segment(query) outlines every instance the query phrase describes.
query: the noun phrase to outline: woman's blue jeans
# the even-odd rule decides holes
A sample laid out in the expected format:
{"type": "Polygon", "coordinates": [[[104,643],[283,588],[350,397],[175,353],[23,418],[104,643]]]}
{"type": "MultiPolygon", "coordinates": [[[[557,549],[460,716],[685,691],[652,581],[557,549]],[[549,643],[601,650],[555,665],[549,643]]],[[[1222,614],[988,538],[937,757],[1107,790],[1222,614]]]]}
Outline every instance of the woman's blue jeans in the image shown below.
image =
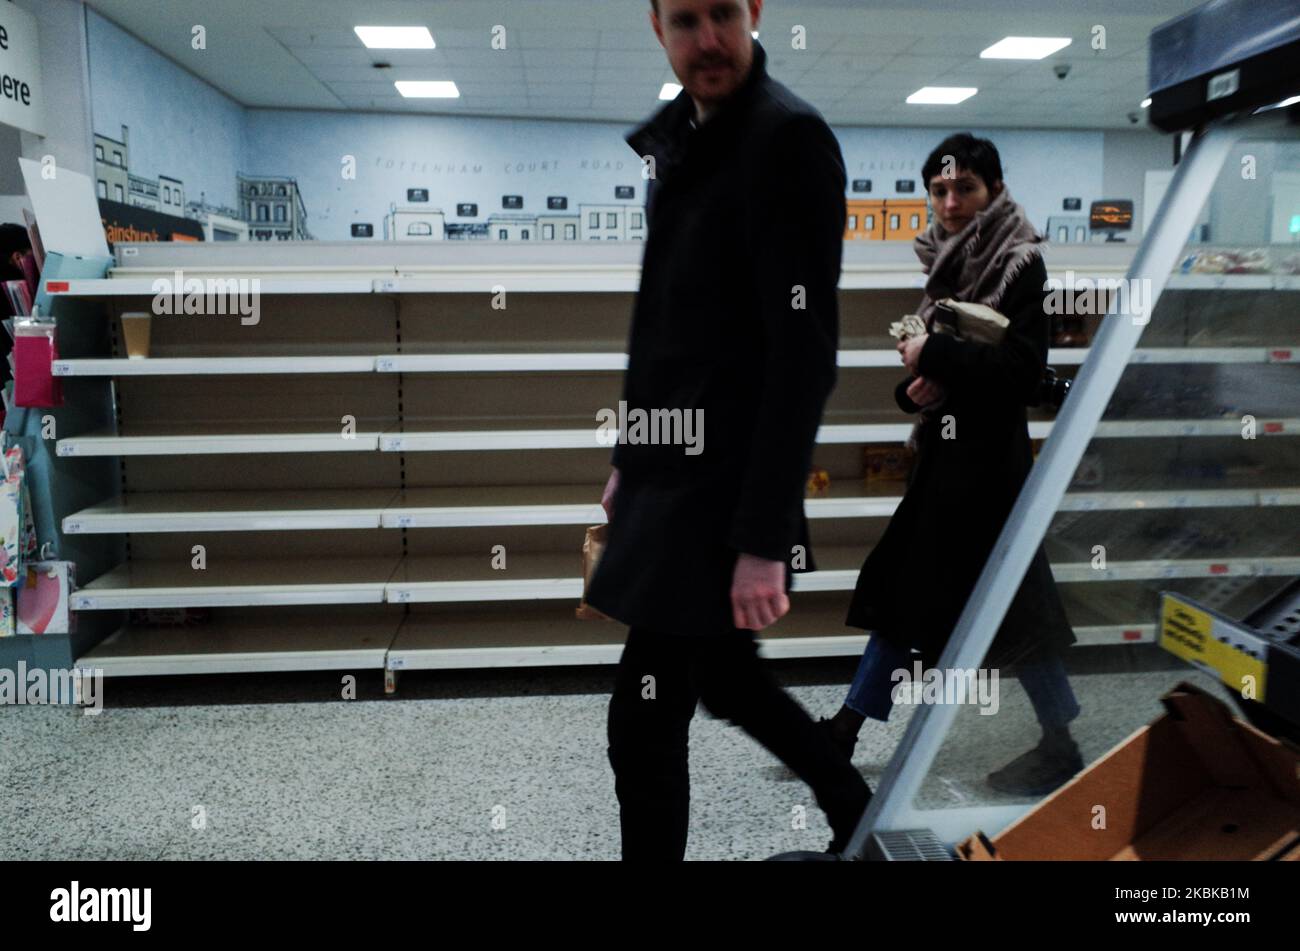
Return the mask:
{"type": "MultiPolygon", "coordinates": [[[[900,668],[911,671],[919,655],[907,649],[897,647],[882,637],[873,635],[869,640],[844,703],[846,707],[864,717],[887,721],[894,704],[892,695],[896,684],[892,677],[894,671],[900,668]]],[[[1061,729],[1079,715],[1080,708],[1071,688],[1062,659],[1057,653],[1044,660],[1014,665],[1014,670],[1029,697],[1039,722],[1046,729],[1061,729]]]]}

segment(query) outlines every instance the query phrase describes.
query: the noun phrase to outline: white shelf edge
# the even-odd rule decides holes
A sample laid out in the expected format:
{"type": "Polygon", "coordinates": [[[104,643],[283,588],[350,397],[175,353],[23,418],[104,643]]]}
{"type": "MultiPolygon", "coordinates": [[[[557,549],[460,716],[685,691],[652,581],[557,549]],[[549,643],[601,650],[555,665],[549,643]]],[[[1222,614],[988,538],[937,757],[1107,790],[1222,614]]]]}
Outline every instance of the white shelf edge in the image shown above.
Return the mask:
{"type": "Polygon", "coordinates": [[[621,371],[626,369],[628,360],[626,353],[595,352],[591,353],[553,353],[447,354],[405,354],[383,355],[376,358],[375,368],[377,372],[422,373],[429,372],[557,372],[580,371],[621,371]]]}
{"type": "MultiPolygon", "coordinates": [[[[374,292],[374,278],[325,279],[278,277],[263,279],[254,272],[246,275],[223,270],[204,271],[186,268],[186,275],[210,277],[215,279],[250,278],[258,280],[258,292],[266,294],[370,294],[374,292]]],[[[50,298],[71,297],[156,296],[155,281],[160,278],[171,280],[173,271],[158,272],[157,277],[80,279],[50,279],[45,282],[45,292],[50,298]],[[51,291],[50,284],[57,288],[51,291]]]]}
{"type": "Polygon", "coordinates": [[[287,356],[283,357],[234,357],[65,359],[54,361],[52,375],[61,377],[215,375],[374,373],[376,357],[370,356],[287,356]]]}
{"type": "Polygon", "coordinates": [[[422,293],[441,293],[492,294],[496,287],[506,287],[510,292],[527,293],[611,293],[634,294],[639,290],[640,273],[593,273],[586,268],[574,269],[569,273],[553,274],[522,272],[517,268],[498,268],[482,275],[466,274],[461,267],[455,272],[439,277],[400,277],[376,281],[375,292],[397,294],[422,293]]]}
{"type": "MultiPolygon", "coordinates": [[[[602,441],[595,426],[587,429],[448,431],[414,432],[382,434],[380,438],[380,450],[390,452],[433,451],[474,451],[497,450],[592,448],[610,449],[612,445],[602,441]]],[[[817,443],[904,442],[913,428],[910,423],[891,424],[823,425],[817,433],[817,443]]],[[[1045,437],[1051,423],[1030,423],[1031,436],[1036,436],[1035,429],[1045,437]]]]}
{"type": "MultiPolygon", "coordinates": [[[[165,654],[96,658],[88,655],[77,659],[75,667],[101,670],[105,677],[272,672],[361,669],[418,670],[600,665],[617,665],[623,651],[622,625],[610,624],[613,640],[607,644],[549,645],[521,645],[508,647],[314,650],[262,652],[233,652],[225,654],[165,654]]],[[[757,640],[760,655],[769,660],[858,656],[868,641],[866,634],[793,637],[761,637],[757,640]]],[[[1155,643],[1155,624],[1076,626],[1077,646],[1155,643]],[[1124,639],[1125,631],[1139,632],[1140,638],[1124,639]]]]}
{"type": "MultiPolygon", "coordinates": [[[[390,649],[385,662],[388,670],[421,670],[522,667],[527,666],[612,665],[619,661],[624,645],[621,639],[618,643],[569,645],[531,645],[483,647],[390,649]]],[[[612,629],[620,627],[612,622],[592,622],[606,624],[612,629]]]]}
{"type": "MultiPolygon", "coordinates": [[[[113,610],[127,608],[158,608],[296,605],[361,603],[471,603],[571,599],[576,601],[582,593],[582,579],[576,576],[503,580],[441,581],[336,584],[195,586],[168,588],[81,588],[71,594],[70,607],[74,610],[113,610]]],[[[1063,584],[1185,578],[1300,576],[1300,557],[1164,560],[1113,562],[1105,569],[1093,568],[1090,562],[1052,563],[1052,571],[1057,582],[1063,584]]],[[[856,585],[858,569],[831,569],[794,575],[792,591],[851,591],[856,585]]]]}
{"type": "Polygon", "coordinates": [[[1282,274],[1226,274],[1204,273],[1174,273],[1169,278],[1165,288],[1173,290],[1289,290],[1300,289],[1293,276],[1282,274]]]}
{"type": "Polygon", "coordinates": [[[435,528],[534,525],[564,525],[577,524],[590,525],[605,521],[605,513],[599,502],[588,504],[569,504],[505,506],[392,507],[381,514],[381,528],[435,528]]]}
{"type": "Polygon", "coordinates": [[[167,455],[311,452],[370,452],[379,449],[380,433],[357,433],[354,438],[343,438],[341,433],[261,433],[257,434],[227,434],[152,436],[77,436],[56,440],[56,454],[60,457],[120,456],[131,455],[167,455]]]}
{"type": "MultiPolygon", "coordinates": [[[[173,511],[136,514],[85,509],[64,517],[61,530],[66,534],[163,533],[190,531],[308,531],[350,529],[456,528],[461,527],[587,525],[604,522],[605,514],[598,502],[596,503],[422,507],[393,506],[367,509],[309,510],[277,509],[234,511],[173,511]]],[[[1240,508],[1300,506],[1300,488],[1280,488],[1066,493],[1058,512],[1154,511],[1177,508],[1240,508]]],[[[804,510],[809,519],[890,518],[902,496],[857,496],[840,498],[807,497],[804,510]]]]}
{"type": "Polygon", "coordinates": [[[234,652],[222,654],[164,654],[98,658],[88,655],[77,659],[76,667],[102,670],[105,677],[303,671],[316,670],[383,669],[385,664],[385,648],[365,648],[360,649],[246,652],[234,652]]]}
{"type": "Polygon", "coordinates": [[[1094,568],[1090,562],[1052,563],[1052,573],[1058,583],[1081,583],[1156,579],[1291,576],[1300,575],[1300,557],[1235,557],[1219,559],[1196,558],[1191,559],[1141,560],[1110,563],[1106,568],[1094,568]]]}
{"type": "MultiPolygon", "coordinates": [[[[1179,437],[1207,437],[1242,436],[1242,421],[1240,417],[1229,417],[1221,419],[1141,419],[1100,421],[1092,438],[1179,437]]],[[[1300,434],[1300,418],[1261,417],[1256,419],[1255,431],[1257,438],[1300,434]]]]}
{"type": "Polygon", "coordinates": [[[841,635],[836,634],[801,636],[786,636],[758,637],[759,654],[767,659],[785,659],[860,655],[865,648],[869,637],[865,633],[841,635]]]}
{"type": "MultiPolygon", "coordinates": [[[[622,626],[615,623],[593,622],[606,624],[617,641],[608,644],[499,646],[475,648],[393,648],[388,651],[387,665],[390,670],[486,668],[501,667],[583,665],[593,664],[612,665],[619,661],[623,648],[622,626]]],[[[845,635],[771,637],[758,639],[759,654],[767,659],[784,659],[859,655],[866,645],[867,635],[845,635]]]]}
{"type": "Polygon", "coordinates": [[[66,534],[159,533],[198,531],[312,531],[380,528],[383,509],[364,510],[312,511],[278,510],[235,512],[165,512],[142,514],[119,513],[111,514],[85,510],[64,517],[62,531],[66,534]]]}
{"type": "MultiPolygon", "coordinates": [[[[498,284],[520,292],[637,293],[641,278],[641,266],[638,262],[609,264],[463,264],[421,267],[394,264],[360,268],[254,265],[244,268],[194,265],[178,268],[189,278],[258,280],[261,294],[321,294],[490,293],[498,284]]],[[[46,289],[47,295],[72,297],[155,296],[155,280],[174,281],[175,267],[114,266],[109,277],[93,279],[51,279],[57,290],[46,289]]],[[[840,290],[921,290],[927,278],[914,267],[848,261],[841,265],[840,290]]],[[[1123,279],[1128,265],[1073,267],[1053,262],[1048,275],[1060,277],[1071,271],[1077,280],[1123,279]]],[[[1225,275],[1207,275],[1214,280],[1225,275]]],[[[1239,282],[1228,282],[1229,290],[1239,282]]],[[[1204,287],[1222,286],[1212,282],[1204,287]]]]}
{"type": "MultiPolygon", "coordinates": [[[[627,370],[627,354],[611,352],[558,353],[420,354],[389,354],[346,356],[127,358],[66,359],[53,362],[53,375],[62,377],[133,376],[382,373],[617,372],[627,370]]],[[[1300,346],[1148,348],[1135,350],[1130,365],[1173,364],[1267,364],[1300,362],[1300,346]]],[[[893,349],[840,349],[836,360],[840,368],[893,368],[902,371],[899,355],[893,349]]],[[[1047,362],[1060,366],[1082,365],[1090,348],[1052,348],[1047,362]]]]}
{"type": "Polygon", "coordinates": [[[447,603],[492,601],[497,602],[525,600],[580,599],[584,583],[580,577],[532,578],[508,580],[389,582],[385,591],[385,600],[394,603],[447,603]]]}
{"type": "Polygon", "coordinates": [[[1144,643],[1157,643],[1158,633],[1155,623],[1125,625],[1083,625],[1073,627],[1076,638],[1076,646],[1089,646],[1124,645],[1144,643]],[[1131,634],[1138,636],[1127,636],[1131,634]]]}
{"type": "Polygon", "coordinates": [[[80,611],[146,608],[237,607],[383,603],[386,582],[331,583],[280,585],[218,585],[163,587],[96,588],[92,586],[76,589],[69,598],[69,609],[80,611]]]}

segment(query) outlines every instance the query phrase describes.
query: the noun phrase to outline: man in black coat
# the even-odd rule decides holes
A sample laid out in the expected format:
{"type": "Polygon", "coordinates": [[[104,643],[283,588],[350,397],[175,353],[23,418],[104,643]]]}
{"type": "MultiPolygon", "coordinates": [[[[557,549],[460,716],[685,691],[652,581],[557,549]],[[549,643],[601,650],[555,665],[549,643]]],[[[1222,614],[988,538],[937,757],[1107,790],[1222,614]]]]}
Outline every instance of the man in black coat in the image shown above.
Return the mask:
{"type": "Polygon", "coordinates": [[[609,757],[615,774],[625,859],[683,858],[690,810],[686,736],[697,703],[743,727],[810,785],[834,832],[831,851],[842,851],[871,795],[867,784],[796,702],[780,688],[758,659],[755,634],[786,613],[793,571],[814,570],[802,501],[824,404],[835,383],[838,336],[837,294],[845,217],[845,172],[837,141],[818,111],[767,75],[765,51],[752,38],[762,0],[657,0],[650,19],[684,91],[626,138],[646,165],[648,231],[630,338],[621,430],[603,503],[610,518],[607,545],[586,597],[590,604],[630,627],[609,711],[609,757]]]}

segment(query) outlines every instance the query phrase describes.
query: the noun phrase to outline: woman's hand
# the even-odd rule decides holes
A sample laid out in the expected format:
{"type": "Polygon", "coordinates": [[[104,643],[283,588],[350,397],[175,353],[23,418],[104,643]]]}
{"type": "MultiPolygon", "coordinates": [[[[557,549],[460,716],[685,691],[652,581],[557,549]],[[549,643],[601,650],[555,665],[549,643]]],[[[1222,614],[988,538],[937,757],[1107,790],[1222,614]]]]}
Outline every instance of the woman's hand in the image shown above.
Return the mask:
{"type": "Polygon", "coordinates": [[[896,348],[900,354],[904,364],[913,375],[920,376],[917,366],[922,349],[928,339],[928,333],[898,341],[896,348]]]}
{"type": "Polygon", "coordinates": [[[923,409],[944,400],[946,393],[942,385],[922,377],[918,377],[907,387],[906,396],[923,409]]]}

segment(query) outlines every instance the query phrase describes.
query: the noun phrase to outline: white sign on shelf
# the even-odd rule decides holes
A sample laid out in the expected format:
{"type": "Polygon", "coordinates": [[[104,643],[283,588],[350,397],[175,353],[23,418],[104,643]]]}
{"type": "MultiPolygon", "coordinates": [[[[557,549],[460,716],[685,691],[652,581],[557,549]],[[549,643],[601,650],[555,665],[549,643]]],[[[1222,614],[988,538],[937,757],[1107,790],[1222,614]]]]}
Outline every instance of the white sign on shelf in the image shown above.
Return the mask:
{"type": "Polygon", "coordinates": [[[71,256],[106,258],[110,256],[94,186],[90,177],[56,165],[48,169],[39,162],[21,157],[19,161],[28,195],[39,226],[45,250],[71,256]]]}
{"type": "Polygon", "coordinates": [[[43,90],[40,66],[37,22],[34,15],[8,2],[0,6],[0,122],[42,136],[46,135],[43,90]]]}

